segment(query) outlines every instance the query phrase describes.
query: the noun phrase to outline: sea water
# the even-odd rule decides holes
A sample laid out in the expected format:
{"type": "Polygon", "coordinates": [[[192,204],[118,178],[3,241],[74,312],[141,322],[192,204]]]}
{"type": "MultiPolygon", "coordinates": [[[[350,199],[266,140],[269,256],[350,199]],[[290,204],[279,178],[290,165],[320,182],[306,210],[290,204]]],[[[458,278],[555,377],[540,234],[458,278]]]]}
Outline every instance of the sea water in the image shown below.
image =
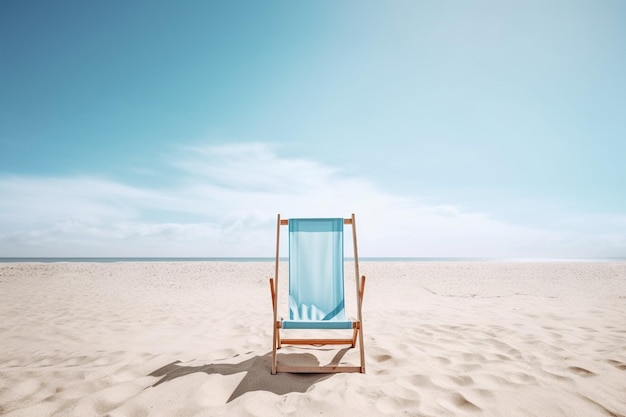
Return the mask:
{"type": "MultiPolygon", "coordinates": [[[[132,262],[274,262],[275,257],[6,257],[4,258],[0,257],[0,263],[34,262],[41,263],[72,262],[101,263],[132,262]]],[[[359,257],[360,262],[626,262],[626,257],[598,258],[482,258],[460,257],[359,257]]],[[[352,261],[353,257],[346,257],[345,261],[352,261]]],[[[281,257],[281,261],[288,261],[286,257],[281,257]]]]}

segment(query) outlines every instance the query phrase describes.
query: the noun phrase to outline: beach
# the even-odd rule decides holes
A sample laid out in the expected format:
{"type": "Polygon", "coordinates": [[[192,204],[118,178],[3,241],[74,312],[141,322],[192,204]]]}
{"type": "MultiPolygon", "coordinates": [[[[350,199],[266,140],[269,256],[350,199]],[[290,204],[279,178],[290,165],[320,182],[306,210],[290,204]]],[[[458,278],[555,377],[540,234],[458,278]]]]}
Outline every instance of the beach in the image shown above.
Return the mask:
{"type": "MultiPolygon", "coordinates": [[[[60,262],[56,263],[0,263],[0,415],[36,417],[55,416],[348,416],[626,416],[626,262],[361,262],[360,273],[367,276],[363,308],[366,374],[271,375],[272,307],[268,280],[274,273],[273,262],[60,262]]],[[[337,354],[326,347],[292,347],[279,350],[279,355],[317,354],[321,363],[337,354]]],[[[355,316],[354,267],[346,262],[346,305],[348,316],[355,316]]],[[[280,263],[279,298],[281,309],[286,309],[287,263],[280,263]]],[[[341,363],[358,364],[358,349],[339,349],[341,363]]]]}

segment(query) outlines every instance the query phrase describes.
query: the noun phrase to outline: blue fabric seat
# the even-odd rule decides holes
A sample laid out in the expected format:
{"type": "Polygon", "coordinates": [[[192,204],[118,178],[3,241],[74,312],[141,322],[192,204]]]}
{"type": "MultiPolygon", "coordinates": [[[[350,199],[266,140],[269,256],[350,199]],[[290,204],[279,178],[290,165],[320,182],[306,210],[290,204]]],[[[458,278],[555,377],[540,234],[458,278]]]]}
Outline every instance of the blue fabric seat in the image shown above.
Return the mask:
{"type": "Polygon", "coordinates": [[[295,322],[309,322],[305,328],[313,328],[314,323],[322,324],[331,321],[345,322],[344,283],[344,274],[343,263],[344,259],[343,218],[331,219],[289,219],[289,326],[295,326],[295,322]]]}

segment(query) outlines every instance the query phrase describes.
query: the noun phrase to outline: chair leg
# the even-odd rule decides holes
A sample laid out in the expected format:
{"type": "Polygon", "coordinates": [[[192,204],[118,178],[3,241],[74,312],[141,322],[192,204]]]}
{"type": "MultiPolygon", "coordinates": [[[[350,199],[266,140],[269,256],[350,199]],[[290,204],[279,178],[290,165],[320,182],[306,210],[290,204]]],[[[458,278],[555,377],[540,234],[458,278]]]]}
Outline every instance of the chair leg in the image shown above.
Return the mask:
{"type": "Polygon", "coordinates": [[[274,323],[274,325],[272,343],[272,367],[271,372],[274,376],[277,372],[277,352],[279,336],[278,329],[274,323]]]}
{"type": "Polygon", "coordinates": [[[359,330],[356,326],[353,331],[353,335],[351,347],[354,348],[356,345],[357,338],[359,331],[359,330]]]}
{"type": "Polygon", "coordinates": [[[365,373],[365,363],[364,342],[364,337],[363,333],[362,324],[359,333],[359,348],[360,352],[361,368],[361,373],[365,373]]]}

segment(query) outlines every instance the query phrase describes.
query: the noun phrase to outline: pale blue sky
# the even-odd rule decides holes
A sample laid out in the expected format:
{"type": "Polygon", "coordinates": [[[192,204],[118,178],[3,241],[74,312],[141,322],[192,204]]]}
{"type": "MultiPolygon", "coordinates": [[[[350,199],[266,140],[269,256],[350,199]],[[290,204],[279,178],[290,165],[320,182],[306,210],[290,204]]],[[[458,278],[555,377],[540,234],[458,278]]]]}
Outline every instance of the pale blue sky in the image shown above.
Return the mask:
{"type": "Polygon", "coordinates": [[[0,256],[273,256],[275,213],[288,217],[357,215],[361,253],[368,256],[590,257],[626,256],[626,20],[625,1],[221,1],[5,1],[0,3],[0,256]]]}

